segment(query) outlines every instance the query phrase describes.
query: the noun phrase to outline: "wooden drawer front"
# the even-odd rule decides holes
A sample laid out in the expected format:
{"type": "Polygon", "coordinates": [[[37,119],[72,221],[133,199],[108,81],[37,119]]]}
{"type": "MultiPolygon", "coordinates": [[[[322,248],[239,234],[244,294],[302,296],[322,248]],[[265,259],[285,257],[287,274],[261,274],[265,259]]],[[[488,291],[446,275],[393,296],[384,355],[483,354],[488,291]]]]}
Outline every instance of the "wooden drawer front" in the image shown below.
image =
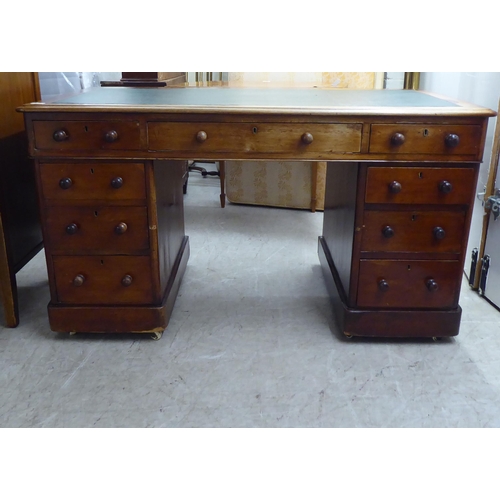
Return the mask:
{"type": "Polygon", "coordinates": [[[453,308],[457,306],[458,300],[459,281],[461,277],[460,261],[443,261],[435,260],[423,261],[369,260],[360,260],[357,306],[362,307],[393,308],[453,308]]]}
{"type": "Polygon", "coordinates": [[[475,187],[475,168],[436,168],[428,167],[424,168],[408,167],[368,167],[365,202],[370,203],[421,204],[469,204],[475,187]],[[451,183],[451,192],[446,192],[450,187],[444,183],[451,183]],[[395,184],[399,184],[399,191],[395,188],[395,184]]]}
{"type": "Polygon", "coordinates": [[[363,221],[361,251],[415,252],[438,252],[461,253],[465,220],[465,212],[437,211],[433,212],[417,211],[365,211],[363,221]]]}
{"type": "Polygon", "coordinates": [[[150,151],[209,152],[255,152],[259,153],[274,152],[294,152],[305,155],[309,152],[360,152],[362,124],[304,124],[282,123],[200,123],[170,122],[149,122],[148,127],[148,141],[150,151]],[[310,135],[303,138],[305,133],[310,135]],[[308,142],[312,137],[312,142],[308,142]]]}
{"type": "Polygon", "coordinates": [[[137,251],[143,251],[149,249],[147,207],[64,207],[49,207],[46,212],[46,223],[51,251],[70,251],[103,253],[127,253],[137,251]]]}
{"type": "Polygon", "coordinates": [[[91,257],[63,256],[53,256],[53,263],[58,300],[62,303],[83,305],[90,304],[147,304],[153,303],[151,262],[149,257],[141,256],[113,256],[91,257]],[[131,277],[131,284],[126,285],[127,276],[131,277]]]}
{"type": "Polygon", "coordinates": [[[475,125],[444,125],[410,124],[373,124],[371,127],[369,153],[391,153],[461,155],[478,155],[482,134],[482,127],[475,125]],[[458,136],[458,141],[454,136],[458,136]]]}
{"type": "Polygon", "coordinates": [[[146,193],[144,167],[142,163],[122,163],[118,164],[106,163],[44,163],[40,164],[42,189],[45,200],[61,201],[78,200],[146,200],[146,193]]]}
{"type": "Polygon", "coordinates": [[[136,150],[141,148],[140,133],[140,126],[138,121],[34,121],[35,145],[36,149],[41,150],[66,151],[99,150],[136,150]]]}

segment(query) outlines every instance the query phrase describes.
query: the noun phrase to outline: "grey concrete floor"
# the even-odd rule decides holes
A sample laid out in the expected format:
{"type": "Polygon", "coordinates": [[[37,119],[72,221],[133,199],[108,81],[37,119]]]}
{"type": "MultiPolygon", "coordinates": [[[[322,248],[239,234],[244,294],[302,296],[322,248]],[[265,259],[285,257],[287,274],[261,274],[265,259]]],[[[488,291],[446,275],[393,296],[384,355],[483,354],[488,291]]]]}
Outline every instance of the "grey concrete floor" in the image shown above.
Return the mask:
{"type": "Polygon", "coordinates": [[[169,326],[159,342],[142,335],[69,335],[50,332],[46,312],[49,295],[43,252],[18,273],[21,321],[17,329],[0,328],[0,427],[498,427],[500,423],[500,313],[464,284],[461,297],[463,316],[460,336],[436,342],[429,340],[388,340],[344,339],[337,329],[321,273],[317,253],[317,236],[321,233],[322,213],[227,204],[225,210],[219,207],[218,178],[204,178],[192,172],[185,198],[186,230],[191,242],[191,256],[169,326]]]}

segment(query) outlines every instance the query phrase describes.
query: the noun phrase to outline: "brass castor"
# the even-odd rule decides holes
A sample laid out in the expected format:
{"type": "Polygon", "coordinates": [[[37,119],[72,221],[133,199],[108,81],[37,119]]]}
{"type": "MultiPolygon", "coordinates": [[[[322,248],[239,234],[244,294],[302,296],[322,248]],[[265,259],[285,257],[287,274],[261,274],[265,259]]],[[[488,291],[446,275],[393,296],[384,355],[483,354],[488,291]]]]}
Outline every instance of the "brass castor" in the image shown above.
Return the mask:
{"type": "Polygon", "coordinates": [[[72,331],[70,332],[69,333],[70,336],[76,335],[77,332],[76,331],[72,331]]]}
{"type": "Polygon", "coordinates": [[[437,342],[441,340],[443,338],[439,337],[432,337],[432,340],[435,342],[437,342]]]}
{"type": "Polygon", "coordinates": [[[163,332],[163,331],[161,332],[155,332],[151,334],[151,338],[156,341],[160,340],[162,336],[163,332]]]}
{"type": "Polygon", "coordinates": [[[346,338],[351,339],[353,336],[350,334],[344,334],[346,338]]]}

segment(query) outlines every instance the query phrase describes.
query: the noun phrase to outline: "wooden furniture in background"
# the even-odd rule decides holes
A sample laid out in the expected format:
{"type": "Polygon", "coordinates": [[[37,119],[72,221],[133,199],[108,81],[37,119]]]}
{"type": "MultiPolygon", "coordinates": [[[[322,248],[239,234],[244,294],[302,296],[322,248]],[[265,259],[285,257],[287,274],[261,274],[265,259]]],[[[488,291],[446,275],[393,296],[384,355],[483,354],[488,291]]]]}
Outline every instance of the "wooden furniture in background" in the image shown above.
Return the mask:
{"type": "Polygon", "coordinates": [[[111,332],[151,332],[158,338],[168,322],[189,254],[189,244],[183,228],[182,167],[184,160],[296,160],[328,163],[323,235],[319,237],[319,255],[341,328],[346,336],[435,337],[458,335],[461,315],[458,299],[478,169],[482,158],[488,117],[496,115],[491,110],[407,90],[396,91],[200,88],[147,89],[140,93],[128,88],[100,88],[51,103],[23,106],[30,143],[30,153],[36,160],[51,298],[48,309],[51,328],[56,331],[111,332]]]}
{"type": "Polygon", "coordinates": [[[162,87],[174,85],[183,85],[187,80],[187,74],[184,72],[122,72],[122,78],[118,81],[102,81],[100,86],[112,86],[141,87],[162,87]]]}
{"type": "Polygon", "coordinates": [[[16,281],[16,273],[42,248],[43,244],[38,212],[38,208],[33,161],[28,159],[28,142],[24,128],[23,117],[16,113],[16,107],[30,101],[36,101],[40,99],[37,73],[7,73],[0,73],[0,223],[0,293],[7,327],[16,327],[19,321],[18,299],[16,281]]]}

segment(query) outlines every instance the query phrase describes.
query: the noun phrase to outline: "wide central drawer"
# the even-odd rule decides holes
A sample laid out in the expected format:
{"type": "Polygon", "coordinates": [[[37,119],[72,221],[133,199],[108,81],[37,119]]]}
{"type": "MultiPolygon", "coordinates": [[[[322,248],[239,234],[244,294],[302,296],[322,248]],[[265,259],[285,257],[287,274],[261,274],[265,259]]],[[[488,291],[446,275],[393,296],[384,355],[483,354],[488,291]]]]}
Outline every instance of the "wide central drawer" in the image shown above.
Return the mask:
{"type": "Polygon", "coordinates": [[[446,252],[459,254],[462,250],[462,244],[465,221],[465,211],[419,211],[411,210],[391,211],[365,211],[363,217],[361,252],[375,252],[379,251],[390,252],[446,252]]]}
{"type": "Polygon", "coordinates": [[[322,124],[314,123],[306,124],[284,123],[257,123],[169,122],[148,122],[148,147],[150,151],[171,151],[201,153],[205,152],[218,153],[229,152],[261,153],[281,152],[305,154],[309,152],[340,153],[352,153],[360,151],[361,141],[362,124],[322,124]]]}
{"type": "Polygon", "coordinates": [[[54,273],[58,300],[62,303],[83,305],[90,304],[110,305],[115,304],[149,304],[153,302],[151,262],[150,258],[146,256],[104,256],[100,257],[66,256],[53,256],[54,273]]]}
{"type": "Polygon", "coordinates": [[[418,309],[425,308],[455,308],[458,302],[459,281],[461,277],[460,261],[448,260],[413,260],[360,260],[357,307],[396,308],[418,309]]]}
{"type": "Polygon", "coordinates": [[[147,207],[74,207],[70,206],[63,209],[53,206],[47,208],[46,213],[47,230],[51,248],[55,252],[85,252],[122,254],[132,252],[148,250],[149,246],[147,207]]]}

